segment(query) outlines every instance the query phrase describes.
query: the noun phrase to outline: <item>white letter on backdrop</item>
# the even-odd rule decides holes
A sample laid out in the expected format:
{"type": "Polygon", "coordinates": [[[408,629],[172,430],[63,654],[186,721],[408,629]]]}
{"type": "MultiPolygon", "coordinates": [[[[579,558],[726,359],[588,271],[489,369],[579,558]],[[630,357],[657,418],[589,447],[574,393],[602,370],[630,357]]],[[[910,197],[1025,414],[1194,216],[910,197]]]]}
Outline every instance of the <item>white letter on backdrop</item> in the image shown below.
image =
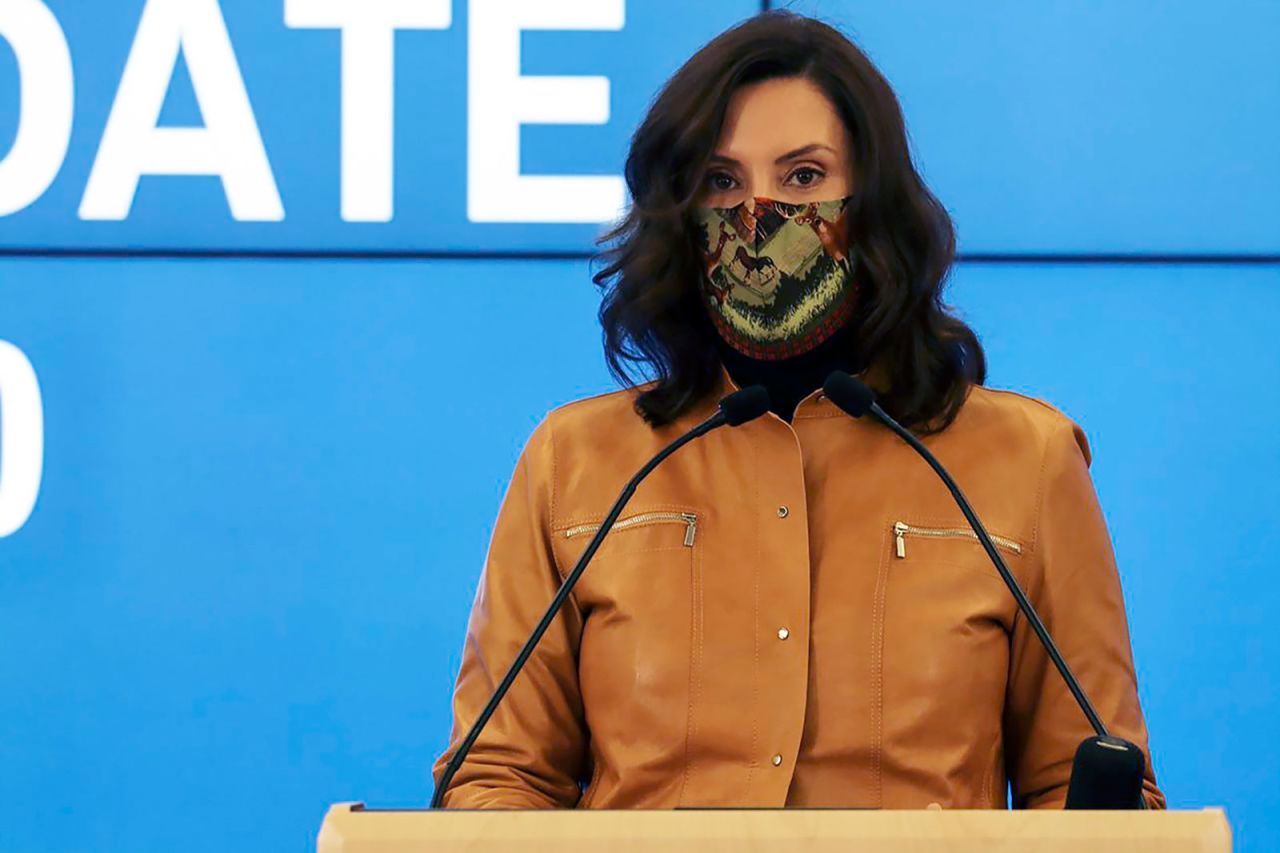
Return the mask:
{"type": "Polygon", "coordinates": [[[41,395],[35,372],[28,358],[13,344],[0,340],[0,537],[9,536],[23,526],[34,509],[42,478],[44,431],[41,395]]]}
{"type": "Polygon", "coordinates": [[[70,139],[73,121],[74,83],[71,57],[64,34],[53,14],[38,0],[5,0],[0,6],[0,38],[8,42],[17,60],[20,108],[15,139],[9,151],[0,161],[0,217],[23,210],[40,197],[54,180],[63,163],[70,139]]]}
{"type": "Polygon", "coordinates": [[[83,220],[123,220],[128,216],[141,175],[219,175],[234,219],[242,221],[278,221],[284,218],[284,211],[217,0],[147,0],[79,211],[83,220]],[[180,52],[185,57],[194,92],[204,123],[204,127],[156,127],[180,52]]]}
{"type": "Polygon", "coordinates": [[[522,30],[621,30],[624,24],[624,0],[470,0],[468,27],[468,218],[475,222],[603,222],[615,218],[625,205],[626,191],[621,175],[520,175],[520,124],[607,124],[610,113],[610,82],[603,76],[520,76],[520,39],[522,30]]]}
{"type": "Polygon", "coordinates": [[[393,218],[394,153],[394,45],[396,29],[448,29],[451,25],[451,0],[285,0],[285,24],[292,28],[341,29],[341,214],[344,221],[385,222],[393,218]]]}

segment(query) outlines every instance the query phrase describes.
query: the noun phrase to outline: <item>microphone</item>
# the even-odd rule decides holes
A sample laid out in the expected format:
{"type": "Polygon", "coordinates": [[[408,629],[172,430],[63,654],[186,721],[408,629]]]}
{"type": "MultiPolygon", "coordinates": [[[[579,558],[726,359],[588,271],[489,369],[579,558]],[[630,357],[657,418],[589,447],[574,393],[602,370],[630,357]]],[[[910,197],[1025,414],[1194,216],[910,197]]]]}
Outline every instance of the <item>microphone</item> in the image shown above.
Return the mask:
{"type": "Polygon", "coordinates": [[[1073,762],[1065,808],[1075,810],[1093,810],[1147,808],[1142,793],[1145,759],[1142,751],[1129,741],[1111,736],[1096,736],[1084,740],[1077,749],[1073,762]]]}
{"type": "Polygon", "coordinates": [[[830,374],[823,385],[824,394],[838,407],[856,419],[869,414],[902,439],[924,458],[946,486],[1065,683],[1096,734],[1081,743],[1075,755],[1066,803],[1067,809],[1146,809],[1142,788],[1145,759],[1141,750],[1131,742],[1111,736],[1036,611],[1007,566],[978,517],[954,480],[927,447],[879,406],[871,389],[855,377],[837,370],[830,374]]]}
{"type": "Polygon", "coordinates": [[[764,386],[754,385],[728,395],[721,400],[717,412],[670,443],[641,468],[627,484],[585,549],[571,573],[566,577],[543,616],[446,767],[432,798],[430,809],[440,808],[449,785],[485,726],[546,631],[604,539],[631,498],[640,482],[670,455],[687,443],[721,426],[736,427],[762,416],[770,409],[770,398],[764,386]]]}

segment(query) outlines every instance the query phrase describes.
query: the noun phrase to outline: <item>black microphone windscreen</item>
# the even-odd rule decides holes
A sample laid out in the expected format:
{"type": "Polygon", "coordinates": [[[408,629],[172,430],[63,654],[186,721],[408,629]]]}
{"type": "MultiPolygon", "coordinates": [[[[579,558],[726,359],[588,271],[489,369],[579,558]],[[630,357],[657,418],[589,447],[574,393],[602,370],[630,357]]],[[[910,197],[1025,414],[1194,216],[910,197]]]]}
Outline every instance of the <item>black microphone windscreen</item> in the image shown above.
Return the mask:
{"type": "Polygon", "coordinates": [[[841,409],[853,417],[860,417],[868,412],[875,401],[874,394],[868,386],[852,375],[836,370],[828,376],[823,386],[823,390],[827,397],[841,409]]]}
{"type": "Polygon", "coordinates": [[[1074,758],[1065,807],[1072,810],[1133,809],[1139,808],[1142,795],[1145,759],[1141,749],[1131,742],[1113,736],[1088,738],[1079,745],[1074,758]]]}
{"type": "Polygon", "coordinates": [[[757,418],[769,411],[771,402],[767,391],[762,385],[753,385],[730,394],[720,401],[719,406],[729,426],[735,427],[757,418]]]}

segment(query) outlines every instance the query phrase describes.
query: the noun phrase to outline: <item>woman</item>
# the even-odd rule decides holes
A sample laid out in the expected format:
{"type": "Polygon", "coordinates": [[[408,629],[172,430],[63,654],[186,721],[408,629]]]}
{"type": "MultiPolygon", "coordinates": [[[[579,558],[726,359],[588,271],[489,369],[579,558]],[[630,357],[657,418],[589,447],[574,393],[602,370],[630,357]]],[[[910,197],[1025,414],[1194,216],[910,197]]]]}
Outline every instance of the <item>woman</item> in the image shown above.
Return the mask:
{"type": "MultiPolygon", "coordinates": [[[[607,266],[598,272],[608,363],[624,383],[635,365],[651,370],[654,381],[562,406],[548,415],[527,442],[502,505],[473,607],[455,694],[453,743],[435,765],[436,780],[624,483],[658,449],[712,413],[723,394],[756,383],[769,389],[773,412],[741,427],[716,431],[679,450],[643,483],[454,779],[443,805],[464,808],[663,808],[689,806],[1005,807],[1010,786],[1015,807],[1062,807],[1075,746],[1092,732],[947,492],[921,459],[882,426],[846,417],[817,391],[833,369],[861,374],[890,413],[920,434],[966,492],[1113,733],[1146,747],[1121,593],[1108,534],[1087,472],[1089,449],[1081,429],[1051,405],[986,387],[983,353],[974,332],[945,311],[939,295],[955,250],[952,224],[911,165],[900,109],[887,83],[857,48],[829,26],[791,13],[773,11],[745,21],[699,50],[666,85],[634,137],[626,169],[634,207],[610,236],[607,266]]],[[[1153,807],[1165,803],[1148,769],[1144,795],[1153,807]]]]}

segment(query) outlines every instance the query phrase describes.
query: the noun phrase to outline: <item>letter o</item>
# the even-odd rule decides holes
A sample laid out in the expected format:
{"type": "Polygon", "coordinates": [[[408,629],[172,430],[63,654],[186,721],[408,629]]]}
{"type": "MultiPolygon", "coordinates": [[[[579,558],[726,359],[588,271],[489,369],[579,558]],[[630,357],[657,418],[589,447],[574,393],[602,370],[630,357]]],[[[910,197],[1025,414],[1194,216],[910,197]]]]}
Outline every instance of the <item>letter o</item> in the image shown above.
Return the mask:
{"type": "Polygon", "coordinates": [[[10,536],[24,525],[34,509],[42,480],[44,432],[42,400],[38,381],[33,366],[24,353],[11,343],[0,340],[0,537],[10,536]]]}

